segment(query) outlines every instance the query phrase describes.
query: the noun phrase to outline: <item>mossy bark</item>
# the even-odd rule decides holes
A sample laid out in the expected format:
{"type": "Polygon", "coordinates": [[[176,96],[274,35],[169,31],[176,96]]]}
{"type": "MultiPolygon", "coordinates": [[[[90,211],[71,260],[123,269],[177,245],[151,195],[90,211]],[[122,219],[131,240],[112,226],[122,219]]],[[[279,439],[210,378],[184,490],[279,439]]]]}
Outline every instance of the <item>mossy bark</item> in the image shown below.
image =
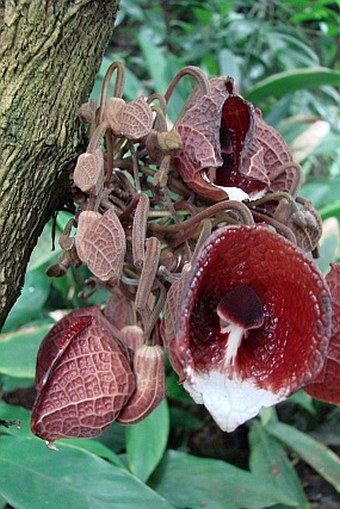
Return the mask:
{"type": "Polygon", "coordinates": [[[70,172],[81,148],[82,136],[76,113],[81,103],[85,101],[91,89],[105,49],[112,33],[117,6],[117,0],[98,1],[90,0],[0,0],[0,259],[0,327],[19,294],[28,260],[36,241],[51,213],[61,201],[70,172]]]}

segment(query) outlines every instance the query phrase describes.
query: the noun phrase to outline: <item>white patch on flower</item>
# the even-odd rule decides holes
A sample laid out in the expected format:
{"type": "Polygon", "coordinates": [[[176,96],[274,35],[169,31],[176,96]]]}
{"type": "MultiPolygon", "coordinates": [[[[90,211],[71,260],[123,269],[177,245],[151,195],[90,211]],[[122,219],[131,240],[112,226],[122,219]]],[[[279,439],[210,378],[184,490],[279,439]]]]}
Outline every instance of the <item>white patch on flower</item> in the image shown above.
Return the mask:
{"type": "Polygon", "coordinates": [[[243,337],[245,337],[247,332],[244,329],[233,324],[229,324],[221,328],[221,333],[226,334],[224,333],[229,333],[228,341],[226,347],[224,358],[224,364],[226,368],[229,365],[234,365],[238,350],[241,344],[243,337]]]}
{"type": "Polygon", "coordinates": [[[229,200],[233,200],[240,201],[248,200],[250,199],[249,195],[240,188],[236,187],[227,187],[215,185],[217,187],[227,193],[229,200]]]}
{"type": "Polygon", "coordinates": [[[216,186],[224,191],[228,194],[228,198],[231,200],[241,201],[248,200],[256,200],[262,197],[266,193],[266,189],[261,190],[254,193],[250,195],[245,192],[240,188],[236,187],[232,187],[216,186]]]}
{"type": "Polygon", "coordinates": [[[230,432],[234,431],[237,427],[258,414],[262,407],[270,407],[285,399],[288,395],[282,391],[276,394],[268,390],[257,387],[250,380],[240,380],[236,371],[231,380],[221,368],[214,368],[208,373],[199,373],[195,372],[182,384],[197,404],[203,403],[219,427],[224,431],[230,432]]]}

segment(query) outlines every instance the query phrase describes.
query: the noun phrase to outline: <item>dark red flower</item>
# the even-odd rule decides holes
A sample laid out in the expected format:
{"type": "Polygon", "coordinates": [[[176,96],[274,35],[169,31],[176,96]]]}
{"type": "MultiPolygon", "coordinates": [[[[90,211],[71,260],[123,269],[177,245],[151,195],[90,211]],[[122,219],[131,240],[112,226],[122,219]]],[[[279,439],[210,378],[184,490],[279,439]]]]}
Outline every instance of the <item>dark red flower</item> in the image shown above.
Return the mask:
{"type": "Polygon", "coordinates": [[[333,312],[332,317],[332,332],[329,346],[323,368],[312,384],[308,385],[305,389],[312,397],[321,400],[338,405],[340,405],[340,263],[330,265],[331,269],[325,278],[328,284],[331,292],[333,312]]]}
{"type": "Polygon", "coordinates": [[[260,409],[277,403],[316,378],[322,367],[327,350],[331,329],[331,300],[327,284],[315,264],[302,251],[263,225],[238,225],[224,227],[213,233],[203,246],[188,275],[184,275],[169,296],[162,327],[162,334],[174,366],[186,388],[197,403],[203,403],[223,430],[231,431],[239,425],[257,414],[260,409]]]}
{"type": "Polygon", "coordinates": [[[49,442],[64,437],[93,437],[98,435],[112,423],[135,390],[135,377],[131,369],[132,352],[118,338],[116,329],[105,319],[97,305],[89,308],[78,309],[69,314],[56,324],[42,342],[38,353],[36,375],[36,398],[32,412],[31,427],[33,433],[49,442]]]}
{"type": "Polygon", "coordinates": [[[289,149],[277,131],[263,121],[260,111],[238,94],[233,80],[228,77],[219,77],[210,81],[210,93],[203,95],[196,91],[176,125],[182,141],[182,148],[176,151],[174,157],[179,171],[184,181],[197,193],[208,200],[217,201],[228,198],[237,200],[256,199],[268,191],[290,191],[296,171],[289,149]]]}

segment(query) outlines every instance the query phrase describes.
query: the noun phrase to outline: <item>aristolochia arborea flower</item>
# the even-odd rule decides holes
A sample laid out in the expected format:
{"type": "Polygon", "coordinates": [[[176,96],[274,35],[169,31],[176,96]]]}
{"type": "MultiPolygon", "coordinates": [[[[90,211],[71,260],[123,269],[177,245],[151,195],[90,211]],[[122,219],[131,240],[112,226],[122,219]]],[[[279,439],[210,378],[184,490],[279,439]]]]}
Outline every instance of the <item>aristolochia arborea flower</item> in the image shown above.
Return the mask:
{"type": "Polygon", "coordinates": [[[296,166],[288,147],[278,132],[264,121],[260,111],[238,94],[234,81],[229,77],[220,77],[210,80],[210,91],[202,95],[198,89],[190,98],[182,114],[176,123],[176,128],[181,137],[182,147],[173,153],[177,169],[188,186],[201,196],[211,201],[223,200],[227,198],[239,200],[256,199],[267,192],[280,191],[290,191],[295,180],[296,166]]]}
{"type": "Polygon", "coordinates": [[[224,227],[213,233],[204,244],[189,273],[185,273],[169,292],[162,327],[163,338],[168,349],[170,359],[185,388],[197,403],[203,403],[221,428],[226,431],[233,431],[236,427],[257,414],[262,407],[269,407],[283,400],[295,391],[313,381],[323,366],[331,332],[331,298],[327,284],[315,264],[300,249],[262,225],[239,225],[224,227]]]}

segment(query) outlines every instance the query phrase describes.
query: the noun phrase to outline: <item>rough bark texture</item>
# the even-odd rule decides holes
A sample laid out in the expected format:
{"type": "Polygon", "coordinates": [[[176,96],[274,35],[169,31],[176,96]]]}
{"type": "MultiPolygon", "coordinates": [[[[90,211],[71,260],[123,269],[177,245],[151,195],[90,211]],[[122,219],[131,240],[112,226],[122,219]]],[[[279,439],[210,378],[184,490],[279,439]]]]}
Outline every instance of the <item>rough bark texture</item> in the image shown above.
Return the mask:
{"type": "Polygon", "coordinates": [[[80,104],[86,100],[101,62],[103,53],[112,33],[118,0],[97,1],[89,0],[0,0],[0,258],[0,327],[19,293],[28,259],[38,237],[51,213],[60,201],[70,171],[80,150],[81,134],[76,112],[80,104]]]}

